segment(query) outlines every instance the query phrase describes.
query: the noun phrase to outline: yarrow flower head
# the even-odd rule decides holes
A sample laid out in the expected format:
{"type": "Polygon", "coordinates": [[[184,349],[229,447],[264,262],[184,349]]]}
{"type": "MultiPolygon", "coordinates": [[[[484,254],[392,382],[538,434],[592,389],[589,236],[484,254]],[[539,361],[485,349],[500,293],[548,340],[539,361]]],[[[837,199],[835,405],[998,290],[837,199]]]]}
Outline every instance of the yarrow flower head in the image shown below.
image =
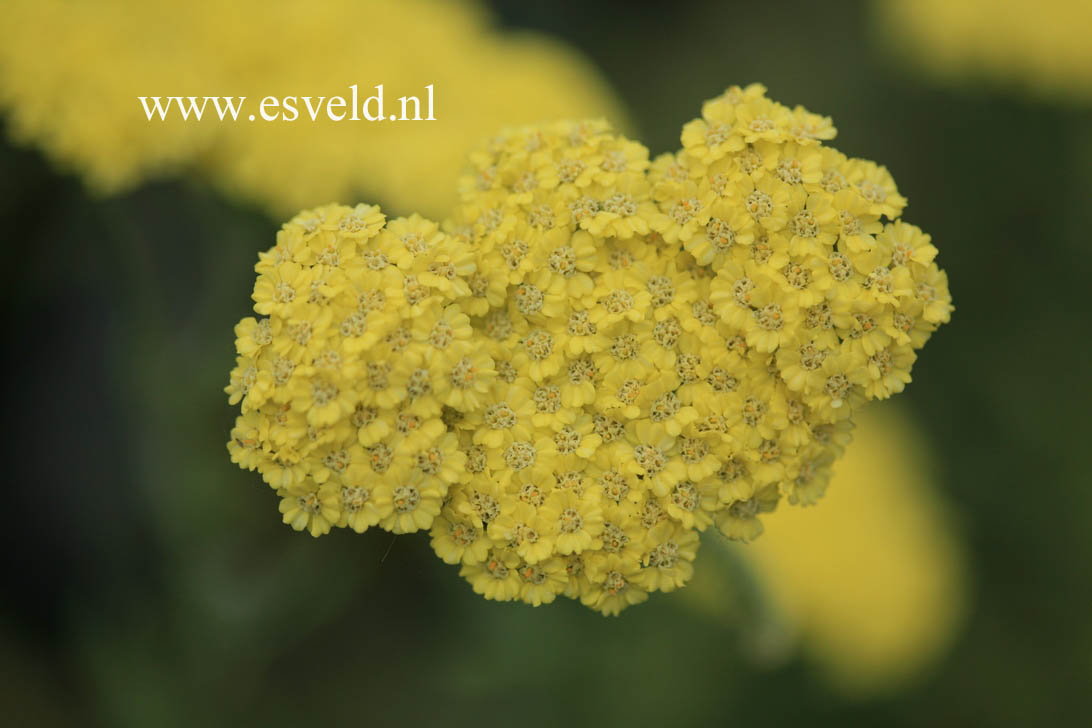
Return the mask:
{"type": "Polygon", "coordinates": [[[318,536],[339,525],[361,531],[376,524],[397,534],[430,528],[452,483],[465,479],[466,455],[444,421],[446,406],[469,412],[488,390],[495,375],[493,361],[475,347],[469,319],[457,302],[471,290],[467,279],[476,265],[466,245],[440,232],[438,224],[416,216],[388,221],[376,206],[330,206],[301,213],[283,227],[273,248],[261,256],[253,297],[259,318],[244,318],[236,328],[239,359],[227,390],[242,412],[229,444],[233,459],[244,467],[258,470],[280,496],[285,523],[318,536]]]}
{"type": "Polygon", "coordinates": [[[830,119],[775,103],[758,84],[726,91],[682,130],[683,150],[651,160],[646,147],[613,133],[603,121],[561,122],[505,131],[471,154],[458,205],[442,228],[420,217],[386,221],[376,208],[330,206],[298,215],[256,266],[255,312],[236,327],[238,358],[227,392],[242,409],[228,449],[240,466],[259,470],[281,496],[285,522],[318,536],[336,525],[404,532],[428,529],[434,550],[486,598],[544,604],[563,594],[607,615],[687,583],[703,531],[711,528],[746,542],[762,533],[761,517],[784,500],[795,506],[817,502],[847,441],[856,407],[903,390],[918,349],[953,310],[929,235],[897,219],[906,203],[885,168],[822,145],[835,135],[830,119]]]}

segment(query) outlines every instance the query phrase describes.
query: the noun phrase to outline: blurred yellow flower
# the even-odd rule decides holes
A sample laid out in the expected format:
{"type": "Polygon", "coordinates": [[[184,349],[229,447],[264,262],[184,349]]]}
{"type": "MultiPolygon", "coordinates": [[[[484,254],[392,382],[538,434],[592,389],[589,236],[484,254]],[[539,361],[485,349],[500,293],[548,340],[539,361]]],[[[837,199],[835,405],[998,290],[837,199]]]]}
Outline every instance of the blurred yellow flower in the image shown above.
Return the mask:
{"type": "Polygon", "coordinates": [[[834,476],[821,507],[810,509],[780,509],[766,519],[765,537],[737,551],[755,565],[755,573],[801,638],[810,655],[842,689],[853,694],[871,693],[898,686],[938,658],[956,635],[964,613],[966,595],[964,552],[933,483],[927,448],[909,420],[896,407],[888,403],[863,409],[858,418],[855,440],[834,467],[834,476]]]}
{"type": "Polygon", "coordinates": [[[6,0],[0,4],[0,25],[7,31],[0,47],[0,100],[15,138],[41,146],[56,162],[81,174],[92,188],[103,193],[121,192],[151,178],[195,168],[227,189],[280,215],[339,199],[375,198],[394,208],[438,216],[447,212],[456,199],[452,183],[464,161],[464,151],[501,126],[559,117],[622,116],[618,105],[602,79],[576,51],[548,38],[528,33],[498,33],[476,2],[308,0],[171,3],[164,0],[6,0]],[[217,121],[207,112],[203,120],[147,120],[138,96],[245,96],[251,113],[265,95],[344,96],[357,83],[362,101],[383,83],[387,109],[405,94],[425,98],[427,84],[434,87],[436,121],[390,124],[383,122],[311,120],[304,111],[296,122],[217,121]]]}
{"type": "Polygon", "coordinates": [[[948,79],[971,78],[993,79],[1018,85],[1037,95],[1061,98],[1089,98],[1092,94],[1092,45],[1088,38],[1088,30],[1092,25],[1092,2],[1081,0],[876,0],[875,14],[886,44],[902,52],[915,63],[937,76],[948,79]]]}

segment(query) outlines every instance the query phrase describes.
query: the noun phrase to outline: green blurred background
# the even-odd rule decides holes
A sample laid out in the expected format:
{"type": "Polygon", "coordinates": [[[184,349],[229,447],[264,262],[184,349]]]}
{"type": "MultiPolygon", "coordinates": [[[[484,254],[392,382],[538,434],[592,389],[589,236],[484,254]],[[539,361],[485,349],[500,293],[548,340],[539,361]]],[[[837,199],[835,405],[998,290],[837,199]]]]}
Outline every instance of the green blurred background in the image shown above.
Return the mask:
{"type": "Polygon", "coordinates": [[[924,350],[903,401],[934,451],[938,480],[969,549],[970,613],[952,648],[933,668],[891,695],[845,698],[801,657],[767,660],[747,639],[758,618],[742,599],[725,603],[723,615],[694,610],[680,595],[660,595],[612,620],[565,600],[544,609],[485,602],[431,553],[426,538],[340,531],[315,541],[280,524],[269,489],[229,462],[224,446],[234,415],[222,392],[233,357],[232,325],[249,310],[255,253],[270,246],[279,222],[186,179],[152,184],[117,199],[92,199],[76,178],[57,173],[38,152],[0,141],[0,227],[3,231],[4,425],[8,502],[0,614],[0,704],[16,724],[133,726],[342,724],[407,725],[782,725],[806,719],[814,725],[956,726],[1084,725],[1092,711],[1092,465],[1088,453],[1092,404],[1092,255],[1092,102],[1027,100],[999,84],[937,86],[885,54],[863,3],[724,2],[531,4],[497,0],[491,5],[503,27],[537,29],[565,39],[596,62],[627,104],[643,141],[656,153],[676,148],[679,127],[729,84],[763,81],[777,100],[834,116],[839,150],[886,164],[911,202],[905,217],[933,234],[950,281],[957,313],[924,350]]]}

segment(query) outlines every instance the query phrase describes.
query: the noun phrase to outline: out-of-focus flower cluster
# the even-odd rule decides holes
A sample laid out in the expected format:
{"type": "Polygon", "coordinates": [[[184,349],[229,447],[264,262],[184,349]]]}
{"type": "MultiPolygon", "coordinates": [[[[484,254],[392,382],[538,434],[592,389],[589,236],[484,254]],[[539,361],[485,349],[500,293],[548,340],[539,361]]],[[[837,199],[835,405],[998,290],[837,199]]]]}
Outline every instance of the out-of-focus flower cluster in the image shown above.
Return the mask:
{"type": "Polygon", "coordinates": [[[613,133],[605,122],[560,122],[504,132],[471,155],[471,168],[459,181],[460,203],[443,228],[417,217],[385,221],[376,208],[332,206],[304,213],[287,224],[257,267],[255,318],[244,319],[236,329],[239,360],[227,391],[243,407],[229,447],[236,463],[257,470],[279,492],[285,521],[316,536],[335,526],[382,527],[397,533],[429,529],[434,550],[487,598],[542,604],[564,594],[608,615],[686,583],[702,532],[713,525],[730,538],[749,542],[762,532],[760,516],[780,503],[811,505],[826,489],[832,463],[849,441],[854,408],[903,390],[918,350],[953,308],[928,235],[897,219],[906,203],[885,168],[822,145],[836,134],[830,119],[776,104],[757,83],[713,98],[682,131],[683,150],[650,160],[646,147],[613,133]]]}
{"type": "Polygon", "coordinates": [[[281,0],[277,2],[194,0],[183,5],[165,0],[6,0],[0,4],[0,25],[8,31],[0,50],[0,103],[14,137],[40,146],[61,165],[79,172],[93,189],[107,193],[124,191],[149,178],[193,168],[230,191],[281,215],[330,200],[378,197],[397,207],[444,215],[455,201],[451,181],[461,169],[467,148],[499,127],[542,119],[605,115],[620,118],[617,100],[592,66],[574,50],[544,36],[495,32],[477,1],[451,2],[444,0],[281,0]],[[304,109],[296,122],[218,121],[210,102],[201,121],[182,121],[174,107],[168,120],[147,120],[138,96],[247,96],[247,113],[256,113],[263,96],[347,96],[350,84],[358,84],[361,102],[383,84],[388,113],[400,95],[426,96],[425,85],[434,85],[436,122],[331,122],[322,111],[313,123],[304,109]]]}
{"type": "Polygon", "coordinates": [[[739,552],[750,560],[778,610],[812,658],[825,667],[824,674],[846,693],[867,695],[899,689],[942,655],[954,639],[965,615],[967,596],[964,547],[932,478],[933,463],[925,439],[894,402],[864,409],[856,419],[855,438],[837,463],[829,493],[817,510],[781,509],[769,518],[765,537],[739,552]]]}
{"type": "Polygon", "coordinates": [[[1020,85],[1037,95],[1088,99],[1092,94],[1092,44],[1088,40],[1088,28],[1092,26],[1092,4],[1086,0],[964,0],[955,3],[942,0],[876,0],[876,13],[886,45],[901,51],[915,63],[941,78],[988,78],[1020,85]]]}

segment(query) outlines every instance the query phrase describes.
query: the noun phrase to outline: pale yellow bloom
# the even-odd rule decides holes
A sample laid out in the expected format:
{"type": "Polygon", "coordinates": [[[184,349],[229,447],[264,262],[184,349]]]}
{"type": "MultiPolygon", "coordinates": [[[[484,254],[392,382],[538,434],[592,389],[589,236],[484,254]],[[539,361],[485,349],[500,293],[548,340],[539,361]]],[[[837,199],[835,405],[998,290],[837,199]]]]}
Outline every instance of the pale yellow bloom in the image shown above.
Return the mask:
{"type": "Polygon", "coordinates": [[[416,215],[382,223],[377,208],[326,206],[295,217],[256,266],[255,311],[270,319],[245,318],[236,328],[238,359],[226,392],[243,409],[229,448],[233,459],[284,492],[285,522],[319,536],[332,526],[381,527],[397,533],[429,529],[434,550],[488,599],[544,604],[563,593],[607,615],[684,585],[693,576],[700,532],[714,526],[729,539],[748,542],[763,534],[763,518],[778,507],[810,506],[822,498],[860,405],[902,391],[919,347],[952,312],[946,279],[928,235],[896,219],[905,204],[886,168],[833,153],[820,143],[835,133],[829,120],[767,99],[761,86],[731,89],[703,106],[703,121],[684,130],[684,149],[647,165],[648,152],[597,121],[564,121],[504,130],[477,148],[457,186],[460,202],[442,227],[416,215]]]}

